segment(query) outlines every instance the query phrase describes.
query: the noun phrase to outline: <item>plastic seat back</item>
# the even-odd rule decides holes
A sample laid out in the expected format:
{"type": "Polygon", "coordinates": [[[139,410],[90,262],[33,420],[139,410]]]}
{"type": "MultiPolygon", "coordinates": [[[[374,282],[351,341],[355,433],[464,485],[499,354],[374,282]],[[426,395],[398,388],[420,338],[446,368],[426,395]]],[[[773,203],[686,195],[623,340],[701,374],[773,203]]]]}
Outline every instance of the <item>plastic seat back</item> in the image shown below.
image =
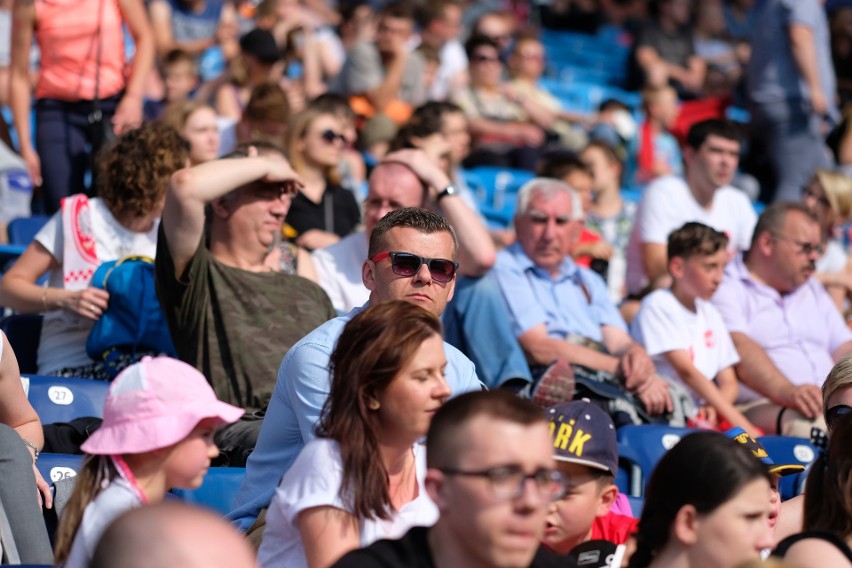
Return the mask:
{"type": "Polygon", "coordinates": [[[68,422],[76,418],[85,417],[103,418],[103,407],[109,386],[108,382],[85,379],[32,375],[24,375],[22,378],[28,399],[37,412],[43,424],[48,424],[58,422],[68,422]]]}
{"type": "Polygon", "coordinates": [[[647,482],[654,468],[662,456],[686,435],[695,431],[694,429],[652,425],[627,425],[618,430],[619,460],[627,466],[628,474],[628,485],[627,496],[643,497],[647,482]]]}
{"type": "Polygon", "coordinates": [[[209,468],[201,486],[195,490],[173,489],[172,493],[188,503],[204,506],[214,510],[224,515],[230,512],[236,495],[245,476],[246,468],[219,467],[209,468]]]}

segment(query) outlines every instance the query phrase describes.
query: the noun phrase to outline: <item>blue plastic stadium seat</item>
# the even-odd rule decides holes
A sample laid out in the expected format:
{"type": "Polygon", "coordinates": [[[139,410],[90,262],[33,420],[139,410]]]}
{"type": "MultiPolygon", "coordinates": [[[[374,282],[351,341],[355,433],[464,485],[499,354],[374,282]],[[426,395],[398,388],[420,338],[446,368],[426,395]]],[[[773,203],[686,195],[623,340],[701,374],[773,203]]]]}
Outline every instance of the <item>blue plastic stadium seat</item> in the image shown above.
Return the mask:
{"type": "Polygon", "coordinates": [[[9,243],[13,245],[28,245],[34,238],[38,232],[47,222],[51,216],[39,215],[34,215],[29,217],[22,217],[14,219],[10,221],[7,228],[9,243]]]}
{"type": "Polygon", "coordinates": [[[188,503],[204,506],[214,510],[224,515],[232,510],[232,505],[246,472],[245,468],[219,467],[209,468],[201,487],[193,490],[173,489],[172,493],[188,503]]]}
{"type": "Polygon", "coordinates": [[[525,170],[487,166],[481,166],[462,171],[465,182],[474,193],[481,212],[491,227],[507,227],[511,222],[514,212],[517,193],[521,186],[535,176],[532,172],[525,170]]]}
{"type": "MultiPolygon", "coordinates": [[[[764,447],[772,460],[777,464],[798,464],[806,467],[816,459],[817,450],[808,439],[795,437],[770,435],[762,437],[758,440],[764,447]]],[[[801,473],[782,477],[779,484],[782,500],[788,499],[798,494],[801,477],[801,473]]]]}
{"type": "Polygon", "coordinates": [[[25,383],[28,399],[37,412],[43,424],[48,424],[58,422],[68,422],[76,418],[85,417],[96,417],[101,418],[103,414],[103,407],[109,386],[107,382],[94,380],[34,375],[26,375],[21,378],[25,383]]]}
{"type": "Polygon", "coordinates": [[[660,458],[684,436],[695,431],[694,429],[650,425],[634,426],[623,426],[618,430],[619,460],[628,466],[628,485],[627,496],[643,497],[646,484],[653,470],[660,458]]]}
{"type": "Polygon", "coordinates": [[[36,464],[38,469],[42,476],[48,484],[52,484],[62,479],[76,476],[82,466],[84,455],[41,453],[36,464]]]}
{"type": "Polygon", "coordinates": [[[13,314],[0,321],[0,328],[6,335],[16,355],[21,373],[35,373],[37,369],[37,354],[43,318],[41,314],[13,314]]]}
{"type": "Polygon", "coordinates": [[[630,504],[633,515],[636,518],[640,518],[641,516],[644,505],[644,498],[640,497],[628,496],[628,500],[630,504]]]}

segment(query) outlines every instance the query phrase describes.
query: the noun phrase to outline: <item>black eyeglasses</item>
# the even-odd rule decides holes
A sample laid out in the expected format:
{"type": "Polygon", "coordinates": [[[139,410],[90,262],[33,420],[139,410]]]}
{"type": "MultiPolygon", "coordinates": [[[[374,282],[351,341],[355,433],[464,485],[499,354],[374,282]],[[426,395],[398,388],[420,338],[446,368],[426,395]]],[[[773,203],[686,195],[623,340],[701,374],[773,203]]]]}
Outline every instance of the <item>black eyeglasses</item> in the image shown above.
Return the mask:
{"type": "Polygon", "coordinates": [[[852,412],[852,408],[848,405],[838,405],[828,409],[826,412],[826,423],[830,431],[833,430],[837,425],[842,417],[852,412]]]}
{"type": "Polygon", "coordinates": [[[499,56],[493,56],[482,54],[473,54],[472,61],[477,63],[492,62],[499,62],[499,56]]]}
{"type": "Polygon", "coordinates": [[[523,495],[524,490],[527,480],[532,480],[538,495],[552,501],[556,500],[564,496],[567,486],[567,478],[561,471],[543,468],[527,475],[519,466],[497,466],[486,470],[478,471],[469,471],[451,468],[440,468],[439,470],[446,475],[451,475],[486,478],[493,494],[497,499],[516,499],[523,495]]]}
{"type": "Polygon", "coordinates": [[[368,259],[374,262],[378,262],[386,258],[390,257],[393,272],[399,276],[408,277],[413,277],[425,262],[433,279],[438,282],[445,283],[452,280],[459,266],[456,262],[447,259],[435,258],[425,258],[411,253],[401,252],[381,252],[368,259]]]}
{"type": "Polygon", "coordinates": [[[820,256],[826,251],[822,244],[814,244],[812,243],[799,241],[779,234],[773,234],[774,237],[781,240],[785,240],[792,243],[798,247],[800,253],[808,256],[815,252],[820,256]]]}
{"type": "Polygon", "coordinates": [[[342,145],[346,145],[348,141],[346,137],[342,134],[334,131],[329,128],[321,133],[321,138],[329,144],[333,144],[335,141],[339,140],[342,145]]]}

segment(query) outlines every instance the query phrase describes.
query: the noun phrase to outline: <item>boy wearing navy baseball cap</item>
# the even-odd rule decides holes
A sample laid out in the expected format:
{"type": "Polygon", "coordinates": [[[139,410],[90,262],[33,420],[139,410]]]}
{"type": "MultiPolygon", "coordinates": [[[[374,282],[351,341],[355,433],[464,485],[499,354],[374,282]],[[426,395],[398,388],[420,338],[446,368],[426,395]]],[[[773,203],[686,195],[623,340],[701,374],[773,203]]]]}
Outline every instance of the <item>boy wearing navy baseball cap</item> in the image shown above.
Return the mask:
{"type": "Polygon", "coordinates": [[[624,544],[635,530],[638,523],[637,519],[612,512],[611,508],[615,502],[618,492],[614,482],[618,461],[616,430],[611,419],[602,409],[584,399],[557,404],[547,409],[554,449],[554,456],[559,470],[568,476],[568,485],[566,495],[552,504],[547,519],[547,526],[543,542],[549,548],[560,554],[566,554],[579,545],[590,540],[606,540],[617,545],[624,544]]]}

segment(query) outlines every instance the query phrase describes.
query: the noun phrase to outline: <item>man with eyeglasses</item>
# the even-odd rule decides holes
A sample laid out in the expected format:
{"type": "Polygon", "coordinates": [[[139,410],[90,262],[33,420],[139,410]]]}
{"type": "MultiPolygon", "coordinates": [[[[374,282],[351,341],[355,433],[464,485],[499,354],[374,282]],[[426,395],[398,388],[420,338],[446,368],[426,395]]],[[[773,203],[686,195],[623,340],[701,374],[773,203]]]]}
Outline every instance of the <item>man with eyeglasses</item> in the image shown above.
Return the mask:
{"type": "Polygon", "coordinates": [[[171,178],[159,230],[155,268],[157,291],[179,358],[201,370],[221,399],[246,409],[246,418],[218,432],[216,442],[230,466],[242,466],[258,435],[262,413],[272,395],[276,370],[282,353],[316,327],[336,315],[324,290],[310,281],[269,267],[264,261],[275,241],[293,198],[300,186],[297,175],[280,153],[252,149],[247,153],[234,153],[232,159],[217,160],[179,171],[171,178]]]}
{"type": "Polygon", "coordinates": [[[427,438],[427,470],[425,480],[426,490],[440,511],[440,519],[431,527],[414,527],[399,540],[381,540],[363,549],[347,554],[335,564],[335,568],[452,568],[469,566],[503,568],[518,568],[573,565],[569,558],[560,558],[539,546],[546,527],[545,519],[552,502],[564,494],[568,479],[556,468],[547,421],[542,411],[532,404],[506,392],[499,390],[465,394],[447,402],[433,418],[427,438]]]}
{"type": "MultiPolygon", "coordinates": [[[[254,451],[248,460],[246,477],[236,498],[235,509],[230,515],[253,540],[261,537],[264,521],[258,514],[268,506],[278,482],[290,467],[302,448],[315,434],[314,429],[330,390],[329,360],[337,339],[348,321],[367,305],[327,322],[310,333],[289,350],[281,363],[277,380],[254,451]]],[[[454,232],[446,220],[439,215],[420,208],[403,208],[390,212],[377,222],[371,234],[366,260],[362,262],[361,278],[369,292],[369,304],[392,300],[406,300],[440,316],[454,293],[458,266],[458,246],[454,232]]],[[[446,379],[454,395],[481,389],[473,363],[457,349],[445,342],[444,347],[448,362],[446,379]]]]}
{"type": "Polygon", "coordinates": [[[713,299],[729,330],[741,360],[735,368],[741,383],[738,401],[740,410],[757,426],[769,433],[808,437],[812,426],[823,427],[821,385],[834,363],[852,352],[852,334],[823,286],[813,277],[816,262],[823,250],[818,220],[806,207],[797,203],[777,203],[767,208],[758,219],[750,250],[729,262],[723,280],[713,299]]]}

